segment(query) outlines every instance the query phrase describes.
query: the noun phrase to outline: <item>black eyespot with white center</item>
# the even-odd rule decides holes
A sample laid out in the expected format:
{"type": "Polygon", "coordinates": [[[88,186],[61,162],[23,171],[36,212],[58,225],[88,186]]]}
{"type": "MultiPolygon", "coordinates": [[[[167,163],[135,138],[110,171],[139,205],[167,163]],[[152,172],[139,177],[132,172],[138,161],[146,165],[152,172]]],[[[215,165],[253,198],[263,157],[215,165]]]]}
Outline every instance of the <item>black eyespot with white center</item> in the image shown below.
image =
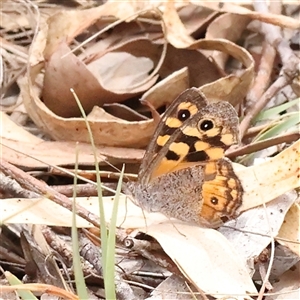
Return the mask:
{"type": "Polygon", "coordinates": [[[180,121],[184,121],[188,119],[191,115],[190,111],[186,109],[181,109],[183,110],[179,110],[177,116],[177,117],[180,121]]]}
{"type": "Polygon", "coordinates": [[[213,128],[214,128],[214,124],[212,120],[202,120],[199,125],[199,128],[203,131],[207,131],[213,128]]]}
{"type": "Polygon", "coordinates": [[[218,199],[216,197],[212,197],[211,199],[211,203],[214,205],[217,205],[218,203],[218,199]]]}

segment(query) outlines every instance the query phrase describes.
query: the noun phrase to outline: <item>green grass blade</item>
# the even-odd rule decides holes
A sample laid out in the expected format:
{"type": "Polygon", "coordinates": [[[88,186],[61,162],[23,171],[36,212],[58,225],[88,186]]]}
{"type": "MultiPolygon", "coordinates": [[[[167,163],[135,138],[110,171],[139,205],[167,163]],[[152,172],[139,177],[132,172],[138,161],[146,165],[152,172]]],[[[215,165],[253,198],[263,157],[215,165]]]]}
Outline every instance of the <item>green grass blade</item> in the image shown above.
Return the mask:
{"type": "MultiPolygon", "coordinates": [[[[253,141],[253,142],[262,141],[276,136],[287,130],[292,128],[298,124],[299,122],[299,114],[297,113],[289,113],[291,114],[286,114],[284,117],[282,116],[276,120],[274,120],[274,126],[270,126],[269,129],[267,129],[261,132],[253,141]],[[281,122],[280,119],[284,119],[281,122]],[[277,122],[280,121],[279,123],[277,122]]],[[[238,160],[239,163],[245,163],[254,157],[255,153],[251,153],[247,155],[246,155],[238,160]]]]}
{"type": "Polygon", "coordinates": [[[277,124],[264,132],[258,136],[255,140],[256,141],[261,141],[266,139],[271,138],[278,135],[283,132],[293,127],[299,123],[299,117],[298,113],[294,113],[292,114],[284,120],[278,124],[277,124]]]}
{"type": "MultiPolygon", "coordinates": [[[[31,291],[26,290],[22,290],[19,289],[15,292],[17,292],[18,296],[25,300],[38,300],[31,291]]],[[[11,286],[18,285],[23,285],[23,282],[21,281],[15,276],[11,273],[7,271],[3,274],[5,274],[6,278],[11,286]]]]}
{"type": "Polygon", "coordinates": [[[107,249],[106,265],[105,278],[105,291],[106,299],[116,299],[115,288],[115,254],[116,228],[118,209],[122,183],[124,174],[125,167],[123,166],[122,171],[121,171],[116,192],[114,199],[113,207],[110,224],[109,229],[107,249]]]}
{"type": "Polygon", "coordinates": [[[288,102],[278,106],[270,108],[271,109],[264,110],[259,113],[255,119],[254,122],[260,121],[272,118],[278,115],[282,112],[296,104],[299,103],[300,99],[300,98],[298,98],[296,99],[288,102]]]}
{"type": "Polygon", "coordinates": [[[81,261],[79,251],[78,234],[78,230],[76,224],[76,191],[77,181],[78,159],[78,142],[76,145],[76,149],[75,154],[76,152],[75,170],[74,183],[73,194],[72,217],[72,227],[71,232],[72,240],[73,260],[73,264],[75,280],[76,288],[79,299],[87,299],[89,298],[81,265],[81,261]]]}
{"type": "Polygon", "coordinates": [[[95,163],[96,176],[98,192],[99,204],[100,227],[101,237],[102,260],[102,265],[104,273],[106,269],[105,265],[106,261],[102,258],[106,258],[107,244],[107,238],[106,221],[102,195],[101,183],[99,166],[97,158],[96,149],[91,129],[84,110],[78,98],[73,89],[71,89],[71,90],[83,117],[85,121],[89,136],[92,147],[95,163]]]}

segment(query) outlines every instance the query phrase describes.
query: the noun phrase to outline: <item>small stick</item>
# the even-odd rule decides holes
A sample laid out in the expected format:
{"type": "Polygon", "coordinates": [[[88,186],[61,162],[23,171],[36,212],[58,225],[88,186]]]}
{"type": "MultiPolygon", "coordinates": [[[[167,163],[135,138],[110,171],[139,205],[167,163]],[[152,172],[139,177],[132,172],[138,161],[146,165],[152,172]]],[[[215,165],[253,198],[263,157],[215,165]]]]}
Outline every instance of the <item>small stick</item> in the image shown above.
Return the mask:
{"type": "Polygon", "coordinates": [[[284,76],[280,76],[268,89],[258,101],[253,104],[253,105],[245,116],[240,125],[240,132],[242,137],[243,137],[250,126],[252,121],[273,97],[284,87],[288,85],[291,81],[292,80],[284,76]]]}
{"type": "MultiPolygon", "coordinates": [[[[28,190],[43,196],[53,201],[59,205],[67,209],[72,212],[72,201],[68,198],[47,185],[46,183],[35,178],[28,174],[2,159],[0,162],[0,170],[7,176],[9,176],[14,179],[24,188],[28,190]]],[[[100,227],[99,217],[80,206],[76,204],[76,212],[79,216],[83,218],[97,227],[100,227]]]]}
{"type": "Polygon", "coordinates": [[[282,143],[292,143],[292,142],[297,140],[300,138],[300,134],[298,133],[291,133],[289,134],[281,135],[251,144],[249,144],[239,148],[230,150],[229,152],[226,152],[226,156],[230,158],[232,158],[248,154],[265,149],[272,146],[278,145],[282,143]]]}
{"type": "Polygon", "coordinates": [[[253,86],[249,92],[248,91],[246,106],[246,114],[254,106],[258,99],[260,99],[267,88],[270,82],[270,78],[271,76],[275,58],[276,56],[276,51],[274,47],[265,41],[263,43],[262,53],[260,61],[259,68],[256,78],[255,78],[253,86]]]}
{"type": "MultiPolygon", "coordinates": [[[[261,22],[252,22],[251,29],[256,31],[264,35],[266,42],[275,49],[280,56],[283,65],[282,70],[282,76],[278,77],[277,79],[260,98],[249,107],[248,112],[242,122],[240,128],[242,138],[250,126],[251,122],[257,115],[266,105],[281,89],[289,84],[299,73],[298,67],[300,62],[299,58],[295,55],[291,48],[290,48],[287,40],[283,38],[281,31],[279,27],[261,22]]],[[[255,9],[260,12],[268,13],[268,7],[265,1],[255,0],[253,4],[255,9]]],[[[270,7],[273,13],[281,13],[282,6],[275,3],[271,1],[271,5],[270,7]]]]}

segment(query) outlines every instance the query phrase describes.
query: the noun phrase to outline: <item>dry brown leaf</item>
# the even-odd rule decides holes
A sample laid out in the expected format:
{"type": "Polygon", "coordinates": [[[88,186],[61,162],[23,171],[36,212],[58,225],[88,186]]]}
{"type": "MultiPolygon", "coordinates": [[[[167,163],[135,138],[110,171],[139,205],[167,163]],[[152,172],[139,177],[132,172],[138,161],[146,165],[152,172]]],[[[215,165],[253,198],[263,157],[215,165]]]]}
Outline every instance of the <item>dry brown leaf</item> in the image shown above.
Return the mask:
{"type": "Polygon", "coordinates": [[[97,55],[96,59],[92,60],[87,66],[95,75],[99,80],[100,84],[108,88],[107,85],[110,85],[110,90],[116,93],[121,94],[121,93],[131,95],[142,92],[150,88],[156,81],[158,77],[157,73],[165,57],[165,52],[166,46],[161,47],[151,42],[148,38],[140,37],[139,38],[133,37],[122,43],[108,49],[104,53],[97,55]],[[143,75],[140,80],[135,80],[140,70],[143,75]],[[129,85],[126,78],[127,77],[132,78],[129,85]],[[150,74],[150,69],[155,69],[151,72],[150,74]]]}
{"type": "MultiPolygon", "coordinates": [[[[48,18],[46,27],[43,31],[39,33],[46,41],[45,47],[39,47],[39,52],[42,53],[46,60],[50,58],[57,49],[62,42],[66,42],[68,44],[80,33],[87,28],[102,16],[106,15],[105,9],[103,5],[84,10],[76,10],[68,11],[64,10],[53,15],[48,18]]],[[[40,45],[35,46],[33,43],[32,47],[34,48],[40,45]]],[[[31,59],[31,64],[33,62],[31,59]]]]}
{"type": "MultiPolygon", "coordinates": [[[[73,88],[81,102],[82,105],[86,112],[90,112],[95,105],[102,106],[106,103],[111,103],[120,102],[139,93],[138,89],[131,88],[132,84],[126,80],[126,77],[130,79],[131,74],[128,72],[124,74],[120,74],[120,68],[124,61],[114,66],[118,72],[114,72],[109,66],[106,67],[96,64],[99,60],[93,62],[92,67],[87,66],[77,58],[74,54],[70,53],[70,48],[63,42],[53,54],[50,58],[45,67],[45,73],[42,96],[45,105],[53,112],[59,116],[64,117],[73,117],[80,116],[80,111],[70,89],[73,88]],[[91,70],[98,74],[98,76],[94,76],[91,70]],[[101,82],[107,83],[105,88],[101,82]],[[100,68],[102,73],[98,70],[95,68],[100,68]],[[96,79],[100,76],[102,80],[96,79]],[[100,75],[105,74],[106,78],[100,75]],[[107,81],[111,84],[108,86],[107,81]],[[113,81],[111,77],[115,78],[113,81]],[[127,86],[127,90],[124,88],[127,86]]],[[[155,83],[157,77],[152,77],[152,80],[148,80],[148,84],[141,86],[141,90],[147,89],[155,83]]],[[[147,79],[149,69],[145,69],[144,73],[147,79]]],[[[119,56],[123,59],[122,55],[118,53],[119,56]]],[[[130,64],[135,70],[134,65],[130,64]]]]}
{"type": "Polygon", "coordinates": [[[158,72],[161,78],[163,79],[169,76],[173,73],[187,66],[189,70],[190,82],[191,86],[200,86],[204,84],[218,79],[221,75],[219,69],[208,59],[198,51],[194,49],[190,50],[186,49],[178,49],[169,44],[167,47],[167,51],[161,64],[159,63],[164,49],[162,45],[153,42],[148,39],[140,38],[141,39],[130,40],[117,47],[108,50],[120,53],[118,52],[127,52],[137,57],[148,57],[153,61],[155,66],[160,65],[158,72]]]}
{"type": "Polygon", "coordinates": [[[189,34],[181,20],[176,9],[173,1],[167,1],[165,5],[163,14],[162,18],[164,23],[166,27],[165,37],[169,42],[171,44],[175,47],[178,48],[185,48],[192,44],[194,40],[189,34]]]}
{"type": "MultiPolygon", "coordinates": [[[[220,38],[230,40],[228,41],[236,42],[240,37],[247,25],[251,19],[244,16],[239,15],[235,14],[226,13],[220,16],[219,16],[210,23],[207,29],[205,36],[206,39],[216,39],[220,38]],[[238,24],[238,26],[235,25],[238,24]]],[[[216,51],[210,51],[209,55],[217,64],[220,68],[225,69],[225,64],[227,60],[228,54],[216,51]]]]}
{"type": "MultiPolygon", "coordinates": [[[[93,52],[96,56],[86,57],[86,65],[72,53],[66,44],[71,42],[73,38],[102,16],[107,14],[111,15],[118,14],[123,4],[119,3],[114,7],[110,1],[98,8],[79,11],[61,12],[49,18],[47,23],[41,26],[41,31],[33,43],[27,82],[23,81],[21,88],[25,106],[29,115],[35,123],[54,139],[89,142],[85,122],[81,119],[64,119],[59,117],[72,117],[80,116],[77,106],[69,89],[73,88],[79,97],[86,112],[91,112],[89,116],[95,141],[97,145],[128,147],[145,147],[153,133],[155,127],[153,121],[149,120],[134,122],[126,121],[111,115],[97,107],[107,103],[115,103],[129,98],[147,90],[154,84],[159,75],[163,80],[184,67],[188,67],[190,86],[201,86],[208,98],[227,100],[235,105],[243,99],[251,83],[253,74],[253,61],[248,53],[234,44],[224,40],[202,41],[194,42],[185,30],[172,2],[165,3],[163,7],[163,18],[169,31],[167,38],[179,41],[181,37],[185,42],[185,46],[189,45],[191,49],[177,49],[170,45],[165,54],[165,47],[158,43],[154,43],[141,35],[137,37],[131,36],[111,47],[111,41],[102,47],[102,53],[93,52]],[[239,75],[230,75],[220,79],[221,71],[202,54],[197,49],[219,50],[235,57],[245,65],[246,69],[239,75]],[[114,55],[130,57],[130,61],[141,66],[140,74],[131,72],[126,64],[125,72],[115,72],[110,69],[120,70],[120,66],[113,58],[113,65],[108,64],[108,58],[114,55]],[[44,52],[44,59],[47,60],[42,94],[44,103],[40,100],[41,94],[39,90],[42,78],[43,59],[40,54],[44,52]],[[169,28],[171,23],[181,27],[184,33],[180,34],[180,30],[169,28]],[[149,75],[148,74],[152,62],[155,70],[149,75]],[[149,62],[149,66],[139,61],[145,59],[149,62]],[[95,76],[88,72],[89,67],[94,72],[95,76]],[[59,24],[63,28],[57,33],[59,24]],[[42,60],[40,64],[35,63],[42,60]]],[[[130,11],[136,13],[137,5],[130,2],[130,11]]],[[[177,86],[171,94],[176,96],[181,92],[177,86]]],[[[98,26],[102,28],[109,23],[98,21],[98,26]]],[[[157,10],[151,11],[161,17],[157,10]]],[[[145,6],[153,5],[150,0],[145,6]]],[[[133,115],[126,120],[135,119],[133,115]]]]}
{"type": "Polygon", "coordinates": [[[299,140],[276,156],[261,164],[245,168],[236,168],[236,163],[233,166],[241,181],[244,189],[243,203],[240,211],[244,211],[267,202],[287,192],[300,186],[299,173],[299,167],[300,141],[299,140]]]}
{"type": "Polygon", "coordinates": [[[167,221],[159,224],[148,226],[141,230],[154,237],[160,244],[164,250],[180,269],[184,271],[184,275],[192,281],[198,288],[211,295],[216,295],[220,297],[234,293],[240,294],[255,293],[256,289],[242,259],[224,236],[215,230],[171,221],[167,221]]]}
{"type": "Polygon", "coordinates": [[[245,69],[240,71],[239,75],[234,75],[232,74],[210,83],[201,86],[200,90],[205,94],[208,99],[217,99],[221,101],[228,101],[234,106],[241,102],[246,95],[252,83],[254,75],[254,62],[251,56],[244,48],[240,47],[233,43],[227,40],[221,39],[216,39],[214,40],[200,40],[194,43],[191,47],[192,48],[207,50],[217,50],[232,56],[242,63],[245,67],[245,69]]]}
{"type": "MultiPolygon", "coordinates": [[[[170,43],[179,48],[183,48],[204,50],[221,51],[223,55],[226,54],[232,56],[242,63],[246,68],[243,72],[241,71],[239,75],[230,75],[210,83],[202,87],[204,83],[200,84],[195,84],[191,83],[191,86],[199,86],[208,98],[210,98],[228,101],[234,105],[238,104],[245,97],[252,82],[254,74],[254,61],[250,54],[243,48],[225,39],[214,39],[210,40],[206,39],[201,39],[197,41],[192,40],[185,29],[183,24],[173,6],[173,4],[166,4],[163,20],[166,24],[166,29],[167,33],[166,38],[170,43]]],[[[205,70],[207,75],[211,73],[208,69],[201,65],[201,70],[205,70]]],[[[194,78],[193,73],[190,78],[194,78]]],[[[169,57],[167,53],[166,60],[169,57]]]]}
{"type": "MultiPolygon", "coordinates": [[[[232,244],[238,252],[246,260],[249,271],[252,275],[255,273],[255,261],[258,257],[270,243],[272,237],[277,235],[283,222],[286,219],[288,210],[292,206],[296,199],[296,194],[294,191],[290,191],[265,204],[265,206],[259,206],[248,210],[244,212],[235,219],[229,222],[224,226],[217,230],[224,235],[232,244]]],[[[284,264],[289,268],[291,265],[284,264]]]]}
{"type": "Polygon", "coordinates": [[[174,72],[169,76],[162,80],[147,91],[143,95],[141,99],[146,100],[152,104],[156,108],[162,107],[164,105],[170,105],[173,100],[183,91],[189,87],[189,78],[188,69],[189,68],[185,67],[180,70],[174,72]]]}
{"type": "Polygon", "coordinates": [[[207,1],[201,1],[200,3],[196,0],[190,0],[189,3],[193,3],[199,5],[221,12],[225,12],[229,13],[238,14],[249,17],[253,19],[268,23],[279,26],[284,27],[296,29],[300,28],[300,22],[297,20],[287,16],[277,14],[267,13],[262,13],[250,10],[244,7],[240,6],[236,4],[230,3],[207,1]]]}
{"type": "Polygon", "coordinates": [[[178,49],[172,46],[173,45],[168,45],[166,56],[163,64],[159,72],[163,79],[168,76],[174,72],[179,70],[185,67],[188,67],[189,75],[189,80],[190,86],[195,87],[199,87],[205,84],[209,83],[214,82],[219,79],[222,75],[219,69],[204,55],[197,49],[178,49]]]}
{"type": "MultiPolygon", "coordinates": [[[[90,141],[85,122],[82,118],[75,118],[65,119],[58,116],[51,112],[40,99],[41,91],[38,90],[38,86],[33,86],[31,80],[35,81],[42,66],[38,65],[31,68],[31,76],[24,78],[20,81],[20,85],[23,101],[28,113],[37,126],[41,128],[53,138],[57,140],[66,141],[78,141],[86,143],[90,143],[90,141]]],[[[96,144],[100,144],[106,146],[133,147],[140,148],[147,145],[150,137],[155,129],[155,125],[151,121],[131,122],[125,121],[107,114],[103,109],[98,108],[98,111],[101,111],[101,119],[93,117],[96,106],[88,118],[93,134],[94,139],[96,144]]]]}
{"type": "Polygon", "coordinates": [[[276,236],[278,237],[277,242],[287,247],[292,251],[299,256],[300,256],[300,244],[299,246],[300,240],[300,205],[296,202],[290,209],[286,215],[285,220],[285,222],[283,223],[278,235],[276,236]],[[287,241],[292,241],[290,242],[287,241]]]}
{"type": "Polygon", "coordinates": [[[148,77],[150,72],[153,67],[153,62],[149,58],[145,57],[136,57],[126,52],[109,52],[103,56],[99,59],[93,61],[88,65],[88,69],[94,74],[97,74],[98,79],[102,86],[109,90],[116,92],[123,93],[127,90],[129,93],[133,88],[133,87],[141,82],[145,81],[148,77]]]}
{"type": "Polygon", "coordinates": [[[104,106],[107,113],[112,115],[118,118],[123,119],[127,121],[141,121],[150,119],[127,106],[120,103],[113,103],[111,104],[105,104],[104,106]]]}
{"type": "MultiPolygon", "coordinates": [[[[245,211],[249,209],[271,201],[289,191],[300,186],[299,178],[297,176],[299,169],[298,163],[299,157],[299,148],[300,140],[273,158],[268,161],[259,165],[251,167],[245,167],[241,168],[240,165],[234,164],[235,172],[242,182],[244,190],[243,203],[241,211],[245,211]]],[[[145,226],[145,216],[147,225],[156,224],[167,219],[162,214],[156,213],[147,213],[143,214],[141,208],[135,206],[132,202],[125,199],[127,197],[121,197],[120,200],[118,225],[128,228],[137,228],[145,226]],[[123,219],[126,215],[126,220],[123,219]]],[[[83,206],[92,211],[98,211],[91,205],[96,198],[91,197],[88,199],[79,198],[78,203],[83,206]]],[[[104,197],[105,205],[109,216],[111,215],[113,202],[111,197],[104,197]]],[[[67,219],[67,214],[66,218],[56,225],[65,224],[67,219]]],[[[48,216],[48,220],[51,221],[51,216],[48,216]]]]}
{"type": "MultiPolygon", "coordinates": [[[[155,24],[145,22],[141,23],[134,21],[127,23],[126,24],[125,22],[118,24],[109,31],[109,34],[104,34],[99,41],[92,41],[86,48],[84,52],[78,54],[78,58],[87,63],[91,60],[101,57],[104,53],[108,52],[120,47],[125,44],[129,43],[129,41],[135,41],[143,39],[154,41],[163,36],[160,23],[155,24]],[[143,30],[140,29],[142,25],[143,30]]],[[[97,29],[99,26],[99,30],[103,30],[107,26],[111,25],[111,21],[107,21],[105,24],[101,19],[96,22],[97,29]]]]}
{"type": "Polygon", "coordinates": [[[300,22],[297,22],[295,19],[281,15],[279,15],[268,13],[263,13],[255,12],[243,7],[236,5],[228,3],[215,3],[207,1],[192,1],[167,1],[161,9],[163,10],[163,19],[166,29],[166,37],[169,42],[174,46],[178,48],[186,48],[190,46],[194,43],[192,39],[179,16],[177,10],[183,6],[189,3],[209,8],[216,11],[225,12],[242,15],[247,20],[246,16],[247,17],[270,23],[278,26],[294,28],[295,29],[300,28],[300,22]]]}
{"type": "Polygon", "coordinates": [[[271,295],[266,295],[265,300],[284,300],[299,299],[300,287],[299,275],[300,271],[300,262],[297,263],[297,264],[278,278],[276,278],[276,282],[273,285],[273,287],[271,295]]]}
{"type": "MultiPolygon", "coordinates": [[[[27,131],[13,122],[5,113],[0,112],[0,117],[2,128],[0,137],[1,141],[1,152],[2,158],[11,163],[16,165],[33,168],[39,168],[51,165],[69,165],[73,166],[75,162],[75,152],[76,142],[63,142],[45,141],[31,134],[27,131]],[[14,149],[21,151],[22,153],[11,150],[14,149]]],[[[104,147],[98,147],[96,151],[97,153],[99,162],[103,165],[107,166],[107,161],[114,164],[127,162],[128,163],[132,163],[140,161],[143,157],[144,151],[135,149],[104,147]]],[[[78,160],[80,165],[81,164],[94,166],[94,157],[91,145],[89,144],[81,143],[78,144],[79,156],[78,160]]]]}
{"type": "Polygon", "coordinates": [[[126,95],[117,95],[101,87],[98,81],[88,69],[74,54],[70,53],[70,48],[65,43],[61,43],[57,48],[50,58],[45,66],[45,75],[43,85],[42,97],[45,104],[52,112],[61,117],[73,117],[80,116],[80,111],[72,93],[70,91],[71,87],[74,89],[85,111],[90,112],[95,105],[103,106],[102,105],[107,102],[119,102],[126,99],[126,95]],[[63,56],[68,53],[68,55],[63,56]]]}
{"type": "MultiPolygon", "coordinates": [[[[69,140],[89,142],[85,126],[85,122],[81,119],[64,119],[52,113],[40,99],[39,84],[37,80],[43,64],[32,66],[30,70],[31,75],[20,83],[24,104],[28,113],[35,123],[55,139],[60,140],[69,140]]],[[[92,122],[94,138],[97,144],[110,146],[133,147],[144,147],[153,133],[155,125],[152,121],[129,122],[113,117],[100,108],[94,107],[89,117],[92,122]],[[102,113],[94,117],[95,110],[102,113]]],[[[190,74],[193,79],[191,84],[196,86],[218,78],[219,73],[212,63],[200,53],[194,50],[176,49],[170,46],[167,53],[167,57],[161,69],[161,76],[166,77],[171,73],[187,65],[190,67],[190,74]],[[200,67],[207,71],[199,72],[200,67]],[[196,60],[198,64],[192,63],[196,60]],[[188,53],[189,59],[186,58],[188,53]]],[[[149,57],[158,62],[160,51],[158,46],[153,44],[148,40],[143,39],[136,41],[130,41],[113,51],[124,51],[132,53],[137,57],[142,56],[146,48],[149,57]]],[[[73,100],[67,94],[68,89],[65,85],[64,79],[54,76],[54,86],[63,85],[66,95],[61,96],[55,88],[47,86],[44,90],[55,94],[51,99],[50,104],[58,106],[54,109],[61,112],[64,108],[66,114],[70,113],[69,104],[73,100]],[[60,102],[55,99],[64,99],[68,102],[60,102]]],[[[78,82],[82,88],[80,98],[85,96],[85,87],[80,80],[78,82]]],[[[147,84],[151,86],[157,78],[153,77],[147,84]]],[[[95,96],[91,93],[92,97],[86,98],[96,100],[95,96]]],[[[72,72],[69,80],[74,80],[72,72]]],[[[149,86],[144,85],[143,88],[149,88],[149,86]]]]}
{"type": "Polygon", "coordinates": [[[178,14],[187,31],[189,35],[195,35],[199,36],[204,35],[205,32],[207,27],[212,21],[219,13],[203,7],[197,5],[191,4],[189,4],[185,6],[178,9],[178,14]]]}

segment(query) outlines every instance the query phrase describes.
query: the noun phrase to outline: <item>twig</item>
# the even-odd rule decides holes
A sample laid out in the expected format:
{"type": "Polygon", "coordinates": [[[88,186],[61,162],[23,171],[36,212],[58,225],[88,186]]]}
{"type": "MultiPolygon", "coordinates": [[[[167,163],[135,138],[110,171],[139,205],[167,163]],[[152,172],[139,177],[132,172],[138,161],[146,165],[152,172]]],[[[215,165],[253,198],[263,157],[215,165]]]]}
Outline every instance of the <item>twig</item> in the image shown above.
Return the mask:
{"type": "MultiPolygon", "coordinates": [[[[269,24],[258,22],[256,30],[265,36],[265,40],[274,47],[275,47],[277,51],[280,56],[283,66],[283,70],[287,77],[294,77],[300,71],[298,70],[300,61],[293,51],[289,46],[289,44],[287,40],[283,38],[280,27],[269,24]]],[[[261,0],[254,0],[254,6],[255,10],[262,12],[268,12],[268,7],[266,2],[261,0]]],[[[270,4],[270,8],[271,12],[279,14],[281,13],[281,7],[280,2],[278,3],[271,1],[270,4]]]]}
{"type": "MultiPolygon", "coordinates": [[[[269,43],[273,47],[274,47],[280,56],[283,65],[282,70],[282,74],[269,88],[262,96],[258,101],[253,103],[249,109],[247,114],[241,123],[240,129],[242,138],[245,134],[245,133],[250,126],[251,122],[256,115],[263,109],[268,102],[274,96],[284,87],[290,83],[299,72],[298,68],[300,61],[290,48],[287,40],[284,39],[280,31],[280,27],[260,22],[253,22],[251,29],[260,33],[264,35],[265,41],[269,43]]],[[[257,11],[267,13],[268,11],[268,7],[265,1],[259,0],[254,0],[254,6],[257,11]]],[[[271,7],[273,13],[281,13],[281,5],[278,5],[278,3],[273,4],[271,7]]]]}
{"type": "Polygon", "coordinates": [[[276,137],[270,138],[262,141],[247,145],[244,146],[236,149],[233,149],[227,153],[226,151],[226,155],[227,157],[232,158],[248,154],[262,150],[272,146],[278,145],[282,143],[290,143],[299,139],[300,137],[300,133],[291,133],[289,134],[281,135],[276,137]]]}
{"type": "Polygon", "coordinates": [[[246,115],[249,110],[257,101],[257,99],[260,99],[267,88],[270,82],[270,78],[272,73],[273,66],[276,55],[276,51],[273,46],[268,43],[265,40],[263,43],[262,53],[258,71],[253,86],[249,92],[247,96],[246,109],[246,115]]]}
{"type": "MultiPolygon", "coordinates": [[[[5,175],[9,176],[14,179],[24,188],[28,190],[43,196],[53,201],[59,205],[65,208],[72,212],[72,202],[70,199],[54,190],[45,183],[35,178],[14,166],[2,159],[0,162],[0,169],[5,175]]],[[[76,213],[81,217],[93,224],[94,226],[98,227],[100,226],[99,217],[80,206],[76,204],[76,213]]]]}
{"type": "MultiPolygon", "coordinates": [[[[76,187],[76,193],[77,197],[86,197],[97,196],[98,194],[97,188],[98,187],[93,184],[77,184],[76,187]]],[[[68,197],[72,197],[74,188],[74,186],[69,184],[70,185],[55,185],[51,186],[52,188],[61,194],[62,194],[68,197]]],[[[102,196],[107,196],[113,194],[103,189],[102,192],[102,196]]],[[[105,185],[110,187],[111,188],[116,188],[116,183],[106,183],[105,185]]]]}
{"type": "Polygon", "coordinates": [[[253,105],[250,109],[247,114],[242,121],[240,125],[240,130],[242,138],[243,137],[250,126],[251,122],[266,105],[271,99],[273,97],[284,87],[288,85],[288,84],[293,80],[284,76],[280,76],[268,89],[259,100],[255,103],[253,105]]]}
{"type": "MultiPolygon", "coordinates": [[[[283,38],[279,27],[264,23],[260,23],[260,32],[265,35],[265,40],[276,49],[281,58],[282,64],[283,78],[280,76],[268,90],[268,92],[273,85],[278,82],[277,90],[279,91],[282,84],[282,88],[283,87],[293,80],[297,73],[298,72],[297,67],[299,64],[299,60],[290,48],[288,42],[283,38]]],[[[263,279],[263,283],[258,296],[258,300],[261,300],[263,297],[265,289],[268,286],[271,269],[274,260],[275,244],[274,238],[272,236],[271,243],[271,252],[270,263],[267,271],[263,279]]],[[[268,7],[266,1],[254,0],[253,5],[256,10],[262,12],[268,12],[268,7]]],[[[272,10],[276,10],[276,13],[281,13],[282,6],[281,3],[274,4],[270,7],[272,10]]],[[[254,105],[254,113],[258,113],[257,108],[264,108],[259,106],[254,105]]],[[[268,102],[260,101],[260,104],[265,104],[268,102]]],[[[245,124],[250,124],[249,118],[245,124]]],[[[266,96],[263,100],[267,100],[266,96]]]]}
{"type": "Polygon", "coordinates": [[[244,138],[249,138],[255,136],[267,127],[265,126],[267,125],[263,124],[261,125],[257,125],[259,126],[252,127],[248,129],[244,136],[244,138]]]}
{"type": "Polygon", "coordinates": [[[5,194],[9,194],[12,197],[31,198],[37,198],[39,195],[37,193],[27,190],[20,186],[20,184],[15,180],[9,177],[4,175],[1,171],[0,173],[0,191],[5,194]]]}

